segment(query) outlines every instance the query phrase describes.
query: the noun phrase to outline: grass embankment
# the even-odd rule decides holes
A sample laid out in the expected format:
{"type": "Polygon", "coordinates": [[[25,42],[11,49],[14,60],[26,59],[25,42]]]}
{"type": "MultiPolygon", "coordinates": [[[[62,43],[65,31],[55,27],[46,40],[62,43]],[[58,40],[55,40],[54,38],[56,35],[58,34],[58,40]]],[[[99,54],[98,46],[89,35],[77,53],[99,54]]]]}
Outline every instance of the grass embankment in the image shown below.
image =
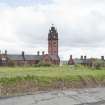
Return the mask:
{"type": "Polygon", "coordinates": [[[94,70],[84,67],[78,67],[70,68],[70,66],[64,66],[60,67],[20,67],[10,68],[6,67],[4,68],[0,68],[0,94],[3,95],[16,93],[27,92],[31,92],[41,90],[57,89],[70,88],[76,88],[96,86],[101,85],[105,85],[105,70],[94,70]]]}

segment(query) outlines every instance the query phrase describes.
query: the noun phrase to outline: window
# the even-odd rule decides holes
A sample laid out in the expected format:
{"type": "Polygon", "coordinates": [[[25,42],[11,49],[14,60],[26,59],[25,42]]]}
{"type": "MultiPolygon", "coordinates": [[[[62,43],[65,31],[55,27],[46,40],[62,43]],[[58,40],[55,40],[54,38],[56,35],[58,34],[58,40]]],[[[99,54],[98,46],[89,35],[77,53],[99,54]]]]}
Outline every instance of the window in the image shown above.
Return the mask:
{"type": "Polygon", "coordinates": [[[56,42],[53,42],[54,45],[56,45],[56,42]]]}
{"type": "Polygon", "coordinates": [[[56,42],[52,43],[54,44],[54,47],[56,47],[56,42]]]}
{"type": "Polygon", "coordinates": [[[2,58],[2,61],[6,61],[6,58],[2,58]]]}

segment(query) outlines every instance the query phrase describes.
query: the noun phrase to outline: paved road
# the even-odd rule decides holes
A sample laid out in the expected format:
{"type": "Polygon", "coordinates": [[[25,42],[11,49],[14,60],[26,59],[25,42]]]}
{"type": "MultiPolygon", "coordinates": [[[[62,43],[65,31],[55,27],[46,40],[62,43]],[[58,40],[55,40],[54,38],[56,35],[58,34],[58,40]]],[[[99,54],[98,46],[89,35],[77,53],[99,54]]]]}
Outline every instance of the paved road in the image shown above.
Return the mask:
{"type": "Polygon", "coordinates": [[[22,96],[14,97],[4,98],[0,98],[0,105],[105,105],[104,102],[105,104],[105,88],[91,88],[89,89],[85,89],[73,90],[59,91],[45,92],[41,92],[34,95],[30,95],[22,96]]]}

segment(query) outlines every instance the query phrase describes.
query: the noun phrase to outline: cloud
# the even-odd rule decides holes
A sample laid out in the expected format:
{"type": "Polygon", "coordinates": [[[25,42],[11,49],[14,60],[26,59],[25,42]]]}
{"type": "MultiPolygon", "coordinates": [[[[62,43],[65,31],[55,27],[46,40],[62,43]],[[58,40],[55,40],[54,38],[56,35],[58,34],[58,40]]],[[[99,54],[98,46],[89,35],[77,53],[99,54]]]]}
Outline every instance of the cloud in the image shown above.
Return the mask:
{"type": "Polygon", "coordinates": [[[0,3],[5,4],[6,4],[13,7],[22,6],[30,6],[38,4],[48,5],[47,4],[53,3],[52,0],[0,0],[0,3]]]}
{"type": "Polygon", "coordinates": [[[69,56],[70,52],[74,54],[75,56],[78,55],[83,54],[96,55],[98,56],[105,53],[104,47],[105,43],[105,36],[104,38],[105,32],[105,12],[104,14],[105,8],[105,0],[57,0],[53,0],[50,2],[42,2],[40,1],[32,3],[34,2],[32,1],[29,6],[27,0],[27,5],[23,1],[22,3],[18,1],[19,2],[10,1],[12,2],[7,2],[0,1],[0,44],[2,45],[1,49],[9,49],[10,52],[15,52],[15,53],[20,50],[24,49],[29,52],[29,48],[30,49],[30,53],[39,50],[45,50],[47,53],[47,42],[48,32],[50,27],[52,23],[56,26],[59,33],[60,49],[60,54],[62,57],[67,59],[67,56],[65,58],[65,55],[69,56]],[[100,49],[104,51],[100,54],[99,55],[97,51],[100,49]],[[65,52],[65,49],[67,49],[67,52],[65,52]]]}

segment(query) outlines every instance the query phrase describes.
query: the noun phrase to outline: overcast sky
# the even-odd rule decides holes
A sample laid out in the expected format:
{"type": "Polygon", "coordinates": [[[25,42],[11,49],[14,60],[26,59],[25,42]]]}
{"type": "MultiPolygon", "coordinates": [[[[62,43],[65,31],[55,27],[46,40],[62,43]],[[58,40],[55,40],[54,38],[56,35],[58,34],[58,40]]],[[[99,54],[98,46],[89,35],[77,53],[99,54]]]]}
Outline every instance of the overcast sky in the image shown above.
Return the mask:
{"type": "Polygon", "coordinates": [[[62,60],[63,59],[69,59],[69,55],[71,54],[75,57],[79,57],[81,55],[86,55],[89,57],[100,57],[101,55],[105,55],[105,0],[0,0],[0,48],[3,52],[6,48],[8,51],[8,53],[19,53],[23,50],[28,54],[33,53],[31,54],[36,54],[37,50],[41,51],[45,50],[47,54],[47,40],[49,28],[51,27],[51,24],[54,24],[58,31],[59,35],[59,54],[62,60]]]}

